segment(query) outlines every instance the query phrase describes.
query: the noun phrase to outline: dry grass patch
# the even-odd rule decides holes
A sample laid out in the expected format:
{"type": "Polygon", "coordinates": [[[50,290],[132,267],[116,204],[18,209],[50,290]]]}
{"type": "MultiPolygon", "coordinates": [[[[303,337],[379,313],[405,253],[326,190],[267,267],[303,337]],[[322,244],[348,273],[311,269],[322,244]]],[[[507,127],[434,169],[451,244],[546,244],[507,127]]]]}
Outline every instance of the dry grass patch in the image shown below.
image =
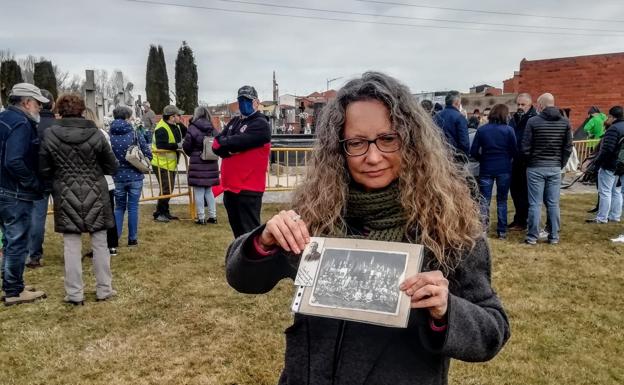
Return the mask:
{"type": "MultiPolygon", "coordinates": [[[[292,322],[288,309],[292,291],[290,282],[282,281],[270,295],[253,296],[238,294],[224,280],[224,252],[232,237],[224,211],[219,207],[220,225],[198,226],[189,221],[164,224],[151,222],[151,206],[141,206],[139,249],[120,248],[120,255],[113,258],[113,283],[120,295],[111,302],[96,303],[90,261],[85,261],[86,302],[84,307],[74,307],[63,304],[62,240],[48,223],[45,268],[26,272],[26,280],[47,291],[49,298],[36,304],[0,309],[0,384],[275,384],[282,366],[284,345],[283,330],[292,322]]],[[[512,338],[501,354],[488,364],[452,363],[451,384],[624,384],[624,354],[623,311],[624,275],[622,271],[623,245],[613,245],[607,239],[624,230],[624,225],[586,225],[584,210],[592,205],[594,196],[564,196],[562,244],[556,246],[540,245],[533,247],[521,245],[521,233],[511,234],[508,241],[493,240],[493,283],[503,300],[512,324],[512,338]]],[[[265,205],[263,216],[268,217],[280,208],[276,205],[265,205]]]]}

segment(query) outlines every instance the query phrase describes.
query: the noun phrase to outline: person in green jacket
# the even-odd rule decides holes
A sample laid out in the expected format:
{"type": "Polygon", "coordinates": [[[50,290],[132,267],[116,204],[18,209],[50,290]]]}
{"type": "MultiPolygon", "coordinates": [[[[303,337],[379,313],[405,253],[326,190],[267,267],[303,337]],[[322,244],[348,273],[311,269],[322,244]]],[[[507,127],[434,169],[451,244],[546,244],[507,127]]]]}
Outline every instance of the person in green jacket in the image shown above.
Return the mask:
{"type": "MultiPolygon", "coordinates": [[[[588,115],[591,116],[585,124],[583,128],[584,131],[587,135],[587,140],[599,139],[603,136],[605,131],[604,124],[607,120],[607,116],[603,113],[602,114],[597,107],[593,106],[588,110],[588,115]]],[[[597,145],[598,141],[588,144],[589,149],[593,149],[597,145]]]]}

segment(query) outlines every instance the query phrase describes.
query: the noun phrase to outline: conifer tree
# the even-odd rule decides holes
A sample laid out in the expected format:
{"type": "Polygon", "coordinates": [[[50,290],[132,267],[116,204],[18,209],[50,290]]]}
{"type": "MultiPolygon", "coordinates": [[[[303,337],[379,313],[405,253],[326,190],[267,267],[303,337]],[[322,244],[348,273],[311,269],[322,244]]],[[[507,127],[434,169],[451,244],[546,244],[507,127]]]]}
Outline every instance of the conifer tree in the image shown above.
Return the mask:
{"type": "Polygon", "coordinates": [[[194,58],[192,49],[187,44],[184,40],[179,50],[176,61],[175,70],[176,106],[191,115],[198,104],[198,82],[197,67],[194,58]]]}

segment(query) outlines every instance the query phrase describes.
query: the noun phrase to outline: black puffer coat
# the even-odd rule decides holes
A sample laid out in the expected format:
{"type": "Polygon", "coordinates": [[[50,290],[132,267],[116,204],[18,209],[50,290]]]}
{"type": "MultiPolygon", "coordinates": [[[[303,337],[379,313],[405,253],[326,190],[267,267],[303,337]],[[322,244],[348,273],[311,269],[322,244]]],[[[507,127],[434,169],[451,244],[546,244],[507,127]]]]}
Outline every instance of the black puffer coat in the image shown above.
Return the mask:
{"type": "Polygon", "coordinates": [[[40,170],[43,177],[52,179],[53,189],[55,231],[61,233],[91,233],[112,228],[114,224],[114,220],[110,202],[107,183],[104,176],[114,174],[119,165],[108,142],[93,122],[82,118],[65,118],[59,120],[48,129],[40,150],[40,170]]]}

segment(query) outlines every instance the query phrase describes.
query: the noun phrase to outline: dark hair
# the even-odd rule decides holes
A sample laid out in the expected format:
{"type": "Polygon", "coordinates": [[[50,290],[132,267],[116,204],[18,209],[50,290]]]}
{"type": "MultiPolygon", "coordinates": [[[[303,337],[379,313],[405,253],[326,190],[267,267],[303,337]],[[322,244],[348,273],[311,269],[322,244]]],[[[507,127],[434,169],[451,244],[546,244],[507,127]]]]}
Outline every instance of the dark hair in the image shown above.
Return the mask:
{"type": "Polygon", "coordinates": [[[624,110],[622,106],[613,106],[609,111],[608,113],[616,119],[619,120],[624,118],[624,110]]]}
{"type": "Polygon", "coordinates": [[[77,94],[62,94],[58,99],[56,103],[56,109],[59,115],[63,117],[81,117],[86,108],[85,103],[82,97],[77,94]]]}
{"type": "Polygon", "coordinates": [[[495,104],[491,110],[488,116],[488,122],[495,124],[507,124],[508,121],[509,109],[506,105],[502,104],[495,104]]]}
{"type": "Polygon", "coordinates": [[[421,107],[424,109],[426,110],[424,111],[431,112],[433,109],[433,102],[430,100],[425,99],[420,102],[421,107]]]}
{"type": "Polygon", "coordinates": [[[434,106],[434,111],[439,112],[439,111],[443,110],[443,106],[439,103],[436,102],[434,106]]]}
{"type": "Polygon", "coordinates": [[[18,96],[14,95],[10,95],[8,98],[8,101],[9,105],[13,105],[14,106],[19,105],[22,101],[22,100],[26,98],[27,97],[18,96]]]}
{"type": "Polygon", "coordinates": [[[173,116],[176,116],[174,115],[162,115],[162,119],[165,123],[166,122],[173,116]]]}
{"type": "Polygon", "coordinates": [[[445,98],[445,102],[446,106],[452,106],[455,101],[460,100],[460,93],[457,91],[453,90],[448,92],[445,98]]]}
{"type": "Polygon", "coordinates": [[[126,120],[132,116],[132,111],[129,107],[125,106],[117,106],[113,111],[113,118],[115,119],[119,119],[126,120]]]}
{"type": "Polygon", "coordinates": [[[49,100],[49,102],[45,103],[42,104],[42,109],[45,110],[52,110],[54,106],[54,97],[51,92],[45,89],[40,89],[42,96],[49,100]]]}
{"type": "Polygon", "coordinates": [[[473,114],[479,114],[480,112],[480,110],[479,109],[475,109],[473,112],[473,114]]]}

